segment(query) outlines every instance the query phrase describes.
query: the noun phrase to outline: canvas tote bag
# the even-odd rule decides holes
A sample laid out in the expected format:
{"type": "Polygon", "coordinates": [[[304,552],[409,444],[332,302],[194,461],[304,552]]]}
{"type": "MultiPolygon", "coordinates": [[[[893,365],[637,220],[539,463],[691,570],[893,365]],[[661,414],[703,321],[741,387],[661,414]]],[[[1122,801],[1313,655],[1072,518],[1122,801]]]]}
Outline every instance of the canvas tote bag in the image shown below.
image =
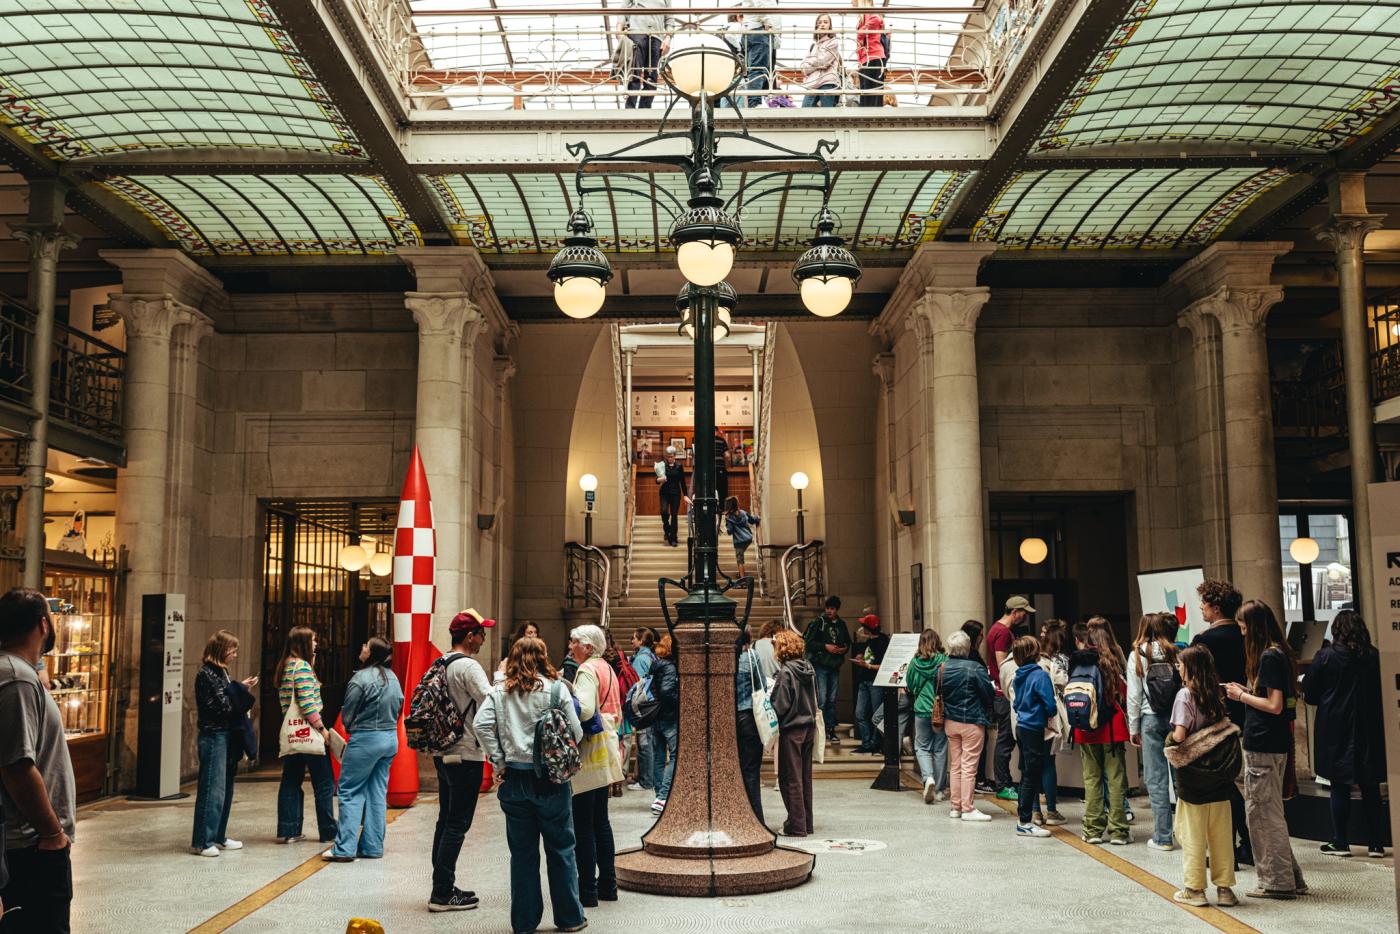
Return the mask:
{"type": "Polygon", "coordinates": [[[316,755],[326,755],[325,741],[320,733],[312,728],[311,724],[304,717],[294,695],[282,722],[279,738],[279,756],[284,757],[295,754],[316,755]]]}
{"type": "Polygon", "coordinates": [[[779,723],[765,687],[758,686],[757,678],[758,658],[753,651],[749,649],[750,661],[752,710],[760,741],[766,749],[778,732],[779,723]]]}

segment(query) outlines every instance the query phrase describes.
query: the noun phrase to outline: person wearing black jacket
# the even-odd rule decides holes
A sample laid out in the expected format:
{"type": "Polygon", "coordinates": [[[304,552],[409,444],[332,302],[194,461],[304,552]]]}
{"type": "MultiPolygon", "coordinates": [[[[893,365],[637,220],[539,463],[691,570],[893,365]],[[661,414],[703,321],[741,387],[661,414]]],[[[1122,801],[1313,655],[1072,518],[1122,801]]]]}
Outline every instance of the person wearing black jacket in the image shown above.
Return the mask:
{"type": "Polygon", "coordinates": [[[656,797],[651,810],[658,814],[664,809],[674,776],[678,739],[679,684],[678,673],[673,657],[673,642],[669,634],[662,637],[655,649],[656,658],[650,669],[651,689],[659,704],[657,717],[652,726],[653,776],[656,797]]]}
{"type": "Polygon", "coordinates": [[[1318,708],[1314,733],[1316,774],[1329,779],[1333,830],[1332,840],[1320,847],[1324,855],[1351,857],[1348,832],[1353,784],[1360,787],[1367,836],[1368,856],[1384,858],[1383,829],[1387,824],[1382,808],[1379,785],[1386,777],[1379,659],[1361,615],[1348,609],[1336,615],[1331,628],[1332,642],[1317,653],[1302,680],[1304,700],[1318,708]]]}
{"type": "Polygon", "coordinates": [[[660,486],[660,514],[666,543],[673,547],[678,546],[678,517],[681,499],[686,487],[686,476],[684,467],[676,459],[677,452],[674,446],[667,446],[664,461],[659,467],[657,481],[660,486]]]}
{"type": "Polygon", "coordinates": [[[238,653],[238,638],[226,630],[219,630],[211,636],[203,652],[203,664],[195,679],[198,732],[197,744],[199,767],[191,847],[191,853],[216,858],[222,850],[241,849],[242,843],[227,837],[237,763],[245,753],[244,723],[251,705],[251,690],[258,682],[256,675],[240,682],[247,691],[237,692],[232,686],[228,668],[238,653]]]}

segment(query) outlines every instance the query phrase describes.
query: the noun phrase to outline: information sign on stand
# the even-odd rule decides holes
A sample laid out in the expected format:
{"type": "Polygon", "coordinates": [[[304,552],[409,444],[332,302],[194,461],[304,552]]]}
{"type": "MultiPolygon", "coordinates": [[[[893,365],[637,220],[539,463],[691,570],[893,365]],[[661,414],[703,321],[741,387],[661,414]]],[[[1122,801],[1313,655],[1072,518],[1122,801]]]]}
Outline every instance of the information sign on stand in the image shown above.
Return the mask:
{"type": "Polygon", "coordinates": [[[880,667],[875,677],[874,684],[879,687],[905,687],[908,665],[917,652],[921,633],[896,633],[891,636],[880,667]]]}
{"type": "MultiPolygon", "coordinates": [[[[1400,840],[1400,757],[1395,751],[1400,749],[1400,482],[1369,484],[1369,506],[1372,536],[1370,555],[1373,568],[1375,620],[1371,621],[1380,657],[1381,671],[1381,708],[1384,713],[1385,744],[1392,753],[1386,757],[1390,792],[1389,799],[1392,841],[1400,840]]],[[[1395,880],[1397,907],[1400,908],[1400,875],[1395,880]]],[[[1359,550],[1364,559],[1366,553],[1364,545],[1359,550]]]]}
{"type": "Polygon", "coordinates": [[[179,797],[184,691],[185,598],[183,594],[147,594],[142,597],[142,642],[139,703],[136,796],[159,799],[179,797]]]}

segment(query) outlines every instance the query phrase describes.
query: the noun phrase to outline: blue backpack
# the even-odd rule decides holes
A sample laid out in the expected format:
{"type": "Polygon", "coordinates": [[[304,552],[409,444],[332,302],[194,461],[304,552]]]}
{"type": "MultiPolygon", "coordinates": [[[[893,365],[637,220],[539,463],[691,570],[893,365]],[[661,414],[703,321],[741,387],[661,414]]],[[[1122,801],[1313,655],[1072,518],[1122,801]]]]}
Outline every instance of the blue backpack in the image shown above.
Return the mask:
{"type": "Polygon", "coordinates": [[[1095,730],[1100,726],[1101,714],[1105,712],[1103,679],[1097,664],[1090,663],[1077,665],[1071,670],[1068,682],[1063,692],[1063,699],[1068,721],[1072,727],[1082,730],[1095,730]]]}
{"type": "Polygon", "coordinates": [[[624,704],[624,714],[635,729],[650,727],[656,720],[660,711],[660,703],[652,691],[652,676],[648,674],[631,687],[627,694],[624,704]]]}

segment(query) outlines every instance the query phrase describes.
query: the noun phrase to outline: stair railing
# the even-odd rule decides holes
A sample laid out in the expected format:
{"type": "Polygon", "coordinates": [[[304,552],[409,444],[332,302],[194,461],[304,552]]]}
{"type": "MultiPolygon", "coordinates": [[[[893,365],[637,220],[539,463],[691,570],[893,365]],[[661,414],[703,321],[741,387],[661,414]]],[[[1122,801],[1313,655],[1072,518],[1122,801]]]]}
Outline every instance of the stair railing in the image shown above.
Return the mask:
{"type": "Polygon", "coordinates": [[[606,630],[609,624],[609,610],[612,576],[611,572],[612,562],[607,552],[598,546],[567,542],[565,546],[566,560],[566,599],[570,607],[598,607],[600,611],[599,625],[606,630]]]}
{"type": "Polygon", "coordinates": [[[781,576],[783,588],[783,609],[784,621],[790,629],[797,632],[794,607],[798,605],[806,606],[812,601],[821,601],[824,597],[824,543],[820,540],[814,540],[803,544],[791,546],[784,551],[781,561],[781,576]]]}

